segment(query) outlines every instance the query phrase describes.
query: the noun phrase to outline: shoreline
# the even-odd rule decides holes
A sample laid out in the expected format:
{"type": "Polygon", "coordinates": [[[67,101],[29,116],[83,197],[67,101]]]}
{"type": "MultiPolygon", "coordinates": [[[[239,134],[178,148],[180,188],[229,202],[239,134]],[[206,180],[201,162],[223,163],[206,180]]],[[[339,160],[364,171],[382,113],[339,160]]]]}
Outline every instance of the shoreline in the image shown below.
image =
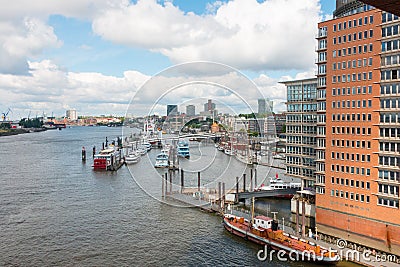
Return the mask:
{"type": "Polygon", "coordinates": [[[44,128],[21,128],[17,129],[12,129],[0,130],[0,137],[7,136],[17,135],[22,134],[35,132],[39,132],[46,131],[46,129],[44,128]]]}

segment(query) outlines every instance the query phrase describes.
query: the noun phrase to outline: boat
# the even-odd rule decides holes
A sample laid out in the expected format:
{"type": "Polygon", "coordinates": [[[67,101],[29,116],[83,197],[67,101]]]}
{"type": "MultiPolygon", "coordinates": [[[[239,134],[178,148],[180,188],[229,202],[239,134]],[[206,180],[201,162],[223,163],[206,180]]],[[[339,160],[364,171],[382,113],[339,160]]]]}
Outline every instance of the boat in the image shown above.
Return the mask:
{"type": "Polygon", "coordinates": [[[147,151],[150,151],[152,147],[152,145],[151,144],[147,142],[143,142],[142,145],[142,147],[146,148],[147,151]]]}
{"type": "MultiPolygon", "coordinates": [[[[277,178],[271,178],[270,180],[270,184],[268,185],[260,184],[262,185],[254,190],[258,191],[271,191],[289,189],[293,188],[301,190],[301,183],[289,182],[284,182],[281,178],[275,177],[277,178]]],[[[288,199],[292,198],[294,194],[283,194],[275,196],[277,198],[283,198],[288,199]]]]}
{"type": "Polygon", "coordinates": [[[139,147],[137,150],[138,153],[142,156],[146,154],[147,152],[147,148],[145,147],[139,147]]]}
{"type": "Polygon", "coordinates": [[[234,152],[233,151],[229,149],[225,149],[224,152],[225,154],[230,156],[234,155],[234,152]]]}
{"type": "Polygon", "coordinates": [[[156,157],[155,167],[158,168],[164,168],[169,167],[169,159],[167,154],[163,153],[159,153],[156,157]]]}
{"type": "Polygon", "coordinates": [[[189,146],[188,142],[184,141],[179,141],[178,144],[177,149],[177,153],[178,157],[190,158],[190,155],[189,146]]]}
{"type": "Polygon", "coordinates": [[[108,148],[100,151],[99,154],[94,155],[94,164],[93,166],[94,170],[111,170],[113,165],[116,163],[114,162],[119,162],[120,160],[120,152],[113,147],[108,148]]]}
{"type": "Polygon", "coordinates": [[[271,247],[280,255],[287,255],[289,259],[294,259],[304,261],[309,261],[327,264],[335,264],[341,259],[337,252],[330,249],[325,248],[314,242],[293,236],[278,228],[278,223],[275,218],[273,219],[262,215],[254,217],[254,197],[251,221],[248,220],[242,217],[231,214],[225,214],[223,220],[224,228],[229,232],[235,235],[258,244],[271,247]]]}
{"type": "Polygon", "coordinates": [[[140,153],[136,151],[134,151],[130,153],[126,156],[125,157],[125,163],[128,164],[132,164],[137,163],[140,159],[140,153]]]}
{"type": "Polygon", "coordinates": [[[169,155],[171,148],[171,144],[165,144],[161,151],[161,152],[166,154],[169,155]]]}

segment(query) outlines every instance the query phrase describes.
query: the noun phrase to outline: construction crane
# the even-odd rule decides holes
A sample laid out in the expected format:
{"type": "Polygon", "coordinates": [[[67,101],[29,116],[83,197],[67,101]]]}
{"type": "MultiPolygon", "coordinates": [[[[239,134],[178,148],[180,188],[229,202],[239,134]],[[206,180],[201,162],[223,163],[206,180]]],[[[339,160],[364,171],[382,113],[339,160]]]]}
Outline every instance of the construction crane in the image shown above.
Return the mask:
{"type": "Polygon", "coordinates": [[[7,111],[2,113],[3,114],[2,117],[3,121],[6,121],[7,117],[7,116],[11,110],[9,107],[7,111]]]}

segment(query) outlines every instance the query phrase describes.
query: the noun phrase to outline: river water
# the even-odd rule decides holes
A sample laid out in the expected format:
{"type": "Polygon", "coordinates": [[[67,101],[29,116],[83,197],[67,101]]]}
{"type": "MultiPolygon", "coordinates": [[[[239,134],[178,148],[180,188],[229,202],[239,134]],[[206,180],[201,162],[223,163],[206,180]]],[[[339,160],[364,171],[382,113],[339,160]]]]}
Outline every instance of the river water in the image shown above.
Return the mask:
{"type": "MultiPolygon", "coordinates": [[[[107,136],[109,141],[121,135],[121,128],[95,127],[73,127],[66,129],[4,137],[0,138],[0,266],[210,266],[314,266],[310,263],[280,262],[276,259],[272,262],[260,262],[257,258],[259,246],[236,237],[224,231],[220,217],[203,212],[195,208],[181,208],[179,203],[166,203],[159,201],[161,193],[160,171],[154,169],[151,164],[159,150],[153,150],[137,164],[128,167],[124,166],[116,172],[96,172],[92,170],[91,148],[95,145],[99,149],[107,136]],[[81,146],[87,147],[88,159],[86,163],[81,162],[81,146]]],[[[180,163],[187,171],[188,184],[199,170],[203,170],[203,183],[208,184],[215,182],[235,179],[243,170],[243,165],[221,153],[217,154],[211,144],[200,148],[191,148],[192,160],[180,163]],[[209,157],[214,158],[206,163],[209,157]]],[[[279,216],[290,218],[289,202],[267,201],[258,203],[258,208],[267,211],[279,211],[279,216]]],[[[259,169],[259,177],[266,176],[267,170],[259,169]]]]}

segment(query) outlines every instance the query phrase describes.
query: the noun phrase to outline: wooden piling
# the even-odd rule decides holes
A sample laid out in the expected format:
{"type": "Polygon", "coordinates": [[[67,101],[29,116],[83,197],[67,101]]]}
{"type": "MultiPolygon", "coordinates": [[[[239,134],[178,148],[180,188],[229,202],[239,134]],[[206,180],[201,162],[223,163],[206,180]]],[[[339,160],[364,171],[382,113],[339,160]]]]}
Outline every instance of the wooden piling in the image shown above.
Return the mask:
{"type": "Polygon", "coordinates": [[[305,206],[306,203],[303,199],[302,201],[302,237],[305,237],[306,232],[305,217],[305,208],[306,204],[305,206]]]}
{"type": "Polygon", "coordinates": [[[86,161],[86,152],[85,147],[82,147],[82,161],[86,161]]]}
{"type": "Polygon", "coordinates": [[[254,188],[257,188],[258,183],[257,182],[257,169],[254,169],[254,188]]]}
{"type": "Polygon", "coordinates": [[[235,199],[236,197],[235,202],[238,203],[239,201],[239,196],[238,198],[239,190],[239,177],[236,177],[236,194],[235,199]]]}
{"type": "Polygon", "coordinates": [[[200,175],[201,175],[199,171],[198,173],[198,191],[200,191],[201,183],[201,179],[200,175]]]}
{"type": "Polygon", "coordinates": [[[220,208],[222,203],[221,192],[221,182],[218,182],[218,198],[220,206],[220,208]]]}
{"type": "Polygon", "coordinates": [[[165,195],[167,195],[167,187],[168,177],[168,173],[165,173],[165,180],[164,178],[165,182],[165,195]]]}
{"type": "Polygon", "coordinates": [[[300,200],[296,199],[296,234],[300,233],[299,232],[299,201],[300,200]]]}
{"type": "Polygon", "coordinates": [[[244,172],[243,177],[243,192],[246,192],[246,175],[244,172]]]}
{"type": "Polygon", "coordinates": [[[170,181],[170,194],[172,194],[172,174],[171,171],[169,177],[170,179],[169,183],[170,181]]]}
{"type": "Polygon", "coordinates": [[[222,209],[224,212],[225,208],[225,182],[222,182],[222,209]]]}
{"type": "Polygon", "coordinates": [[[253,168],[251,168],[250,171],[250,190],[252,193],[253,189],[253,168]]]}
{"type": "Polygon", "coordinates": [[[181,187],[183,190],[184,186],[184,172],[182,168],[181,170],[181,187]]]}

